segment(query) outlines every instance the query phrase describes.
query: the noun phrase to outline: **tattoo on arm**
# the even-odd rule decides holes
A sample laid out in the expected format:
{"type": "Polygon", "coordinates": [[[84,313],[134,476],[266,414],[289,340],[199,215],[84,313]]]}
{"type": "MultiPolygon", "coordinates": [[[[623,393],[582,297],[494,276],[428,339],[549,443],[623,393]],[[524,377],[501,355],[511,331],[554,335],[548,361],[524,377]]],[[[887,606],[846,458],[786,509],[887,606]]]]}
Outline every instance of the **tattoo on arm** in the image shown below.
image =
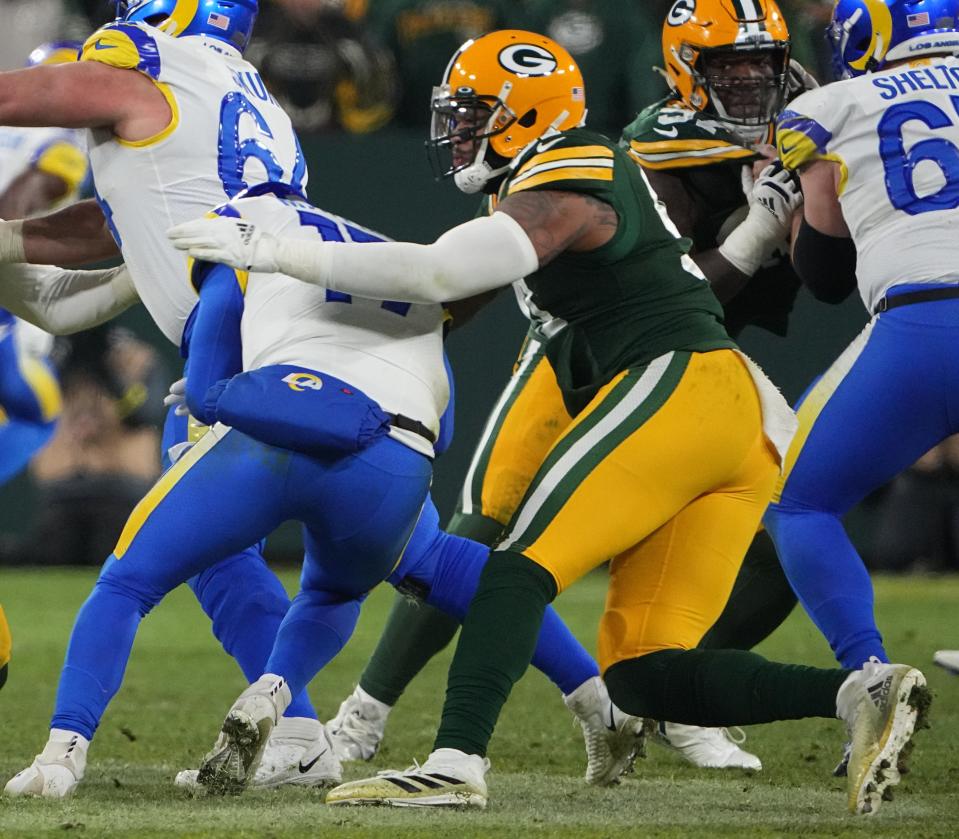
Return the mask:
{"type": "Polygon", "coordinates": [[[620,220],[612,206],[591,196],[558,190],[526,191],[509,196],[498,205],[497,211],[507,213],[522,226],[535,247],[541,267],[567,250],[578,252],[594,250],[607,243],[615,235],[620,220]]]}

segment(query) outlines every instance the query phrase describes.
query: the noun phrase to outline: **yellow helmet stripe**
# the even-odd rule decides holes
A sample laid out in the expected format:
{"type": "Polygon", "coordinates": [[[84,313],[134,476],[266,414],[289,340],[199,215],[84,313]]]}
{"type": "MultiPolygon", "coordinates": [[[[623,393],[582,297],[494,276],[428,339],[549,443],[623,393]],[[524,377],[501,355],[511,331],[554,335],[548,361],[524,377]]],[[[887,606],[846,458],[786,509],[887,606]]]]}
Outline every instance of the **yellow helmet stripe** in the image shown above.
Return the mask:
{"type": "Polygon", "coordinates": [[[182,33],[193,21],[198,10],[199,4],[199,0],[178,0],[170,15],[166,20],[162,22],[158,28],[170,35],[175,37],[182,33]]]}
{"type": "Polygon", "coordinates": [[[892,33],[892,20],[890,10],[882,0],[862,0],[869,13],[872,26],[871,41],[866,51],[860,59],[850,62],[850,66],[861,71],[866,71],[871,59],[881,60],[889,49],[892,33]]]}

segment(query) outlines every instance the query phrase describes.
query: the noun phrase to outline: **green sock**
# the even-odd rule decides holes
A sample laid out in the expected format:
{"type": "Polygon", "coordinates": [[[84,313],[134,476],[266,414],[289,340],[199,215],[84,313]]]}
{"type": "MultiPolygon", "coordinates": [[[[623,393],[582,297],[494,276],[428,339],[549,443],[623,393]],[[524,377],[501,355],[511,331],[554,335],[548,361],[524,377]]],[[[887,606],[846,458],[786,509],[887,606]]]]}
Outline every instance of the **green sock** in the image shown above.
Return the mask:
{"type": "Polygon", "coordinates": [[[712,727],[753,724],[810,717],[834,718],[836,714],[836,694],[850,671],[773,663],[747,650],[664,650],[615,664],[606,671],[604,677],[611,697],[618,707],[630,714],[679,723],[712,727]]]}
{"type": "Polygon", "coordinates": [[[478,589],[466,618],[449,674],[445,704],[434,748],[454,748],[470,754],[484,755],[502,707],[512,688],[528,667],[535,648],[546,607],[556,595],[556,586],[551,573],[520,554],[508,552],[493,552],[483,571],[478,589]]]}
{"type": "Polygon", "coordinates": [[[395,704],[405,689],[431,658],[447,646],[452,639],[460,625],[457,619],[425,603],[414,601],[403,595],[397,594],[385,627],[378,643],[360,679],[361,688],[376,699],[391,706],[395,704]]]}
{"type": "Polygon", "coordinates": [[[471,539],[491,547],[502,534],[504,529],[503,525],[494,519],[475,513],[467,514],[457,511],[451,518],[446,529],[448,533],[471,539]]]}
{"type": "Polygon", "coordinates": [[[763,531],[757,535],[747,553],[726,607],[715,624],[705,635],[698,646],[703,649],[751,649],[767,637],[784,622],[796,604],[797,599],[786,577],[769,536],[763,531]]]}

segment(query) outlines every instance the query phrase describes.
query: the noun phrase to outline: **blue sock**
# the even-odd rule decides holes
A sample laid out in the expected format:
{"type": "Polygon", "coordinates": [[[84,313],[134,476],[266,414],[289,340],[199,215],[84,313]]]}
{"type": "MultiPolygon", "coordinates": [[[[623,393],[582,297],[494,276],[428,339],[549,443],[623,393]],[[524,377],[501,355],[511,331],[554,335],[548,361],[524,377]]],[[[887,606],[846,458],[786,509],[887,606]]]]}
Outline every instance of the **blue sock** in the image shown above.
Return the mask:
{"type": "MultiPolygon", "coordinates": [[[[280,581],[267,565],[261,553],[261,544],[220,562],[188,581],[204,611],[211,618],[213,632],[227,653],[237,661],[247,679],[251,683],[269,670],[267,664],[277,632],[290,605],[288,596],[280,581]]],[[[284,716],[317,719],[317,715],[305,691],[296,693],[284,716]]]]}
{"type": "Polygon", "coordinates": [[[874,601],[872,583],[865,567],[848,537],[838,515],[780,504],[772,504],[766,512],[764,522],[773,540],[787,577],[809,616],[827,639],[838,661],[845,668],[858,669],[873,656],[884,662],[889,661],[874,616],[874,601]]]}
{"type": "Polygon", "coordinates": [[[91,740],[107,705],[119,688],[141,618],[156,604],[109,578],[107,570],[115,560],[111,559],[90,595],[79,611],[71,636],[59,684],[51,726],[76,732],[91,740]],[[109,642],[104,637],[104,628],[108,628],[109,642]]]}
{"type": "MultiPolygon", "coordinates": [[[[440,531],[440,535],[434,542],[434,572],[427,603],[462,620],[476,591],[480,575],[489,557],[489,548],[481,543],[440,531]]],[[[573,635],[552,606],[546,609],[536,648],[531,663],[555,683],[565,696],[591,678],[599,675],[598,664],[573,635]]]]}
{"type": "Polygon", "coordinates": [[[338,654],[351,636],[360,613],[361,599],[344,599],[343,595],[308,589],[297,594],[277,633],[273,651],[263,671],[283,676],[294,695],[302,692],[315,675],[338,654]]]}

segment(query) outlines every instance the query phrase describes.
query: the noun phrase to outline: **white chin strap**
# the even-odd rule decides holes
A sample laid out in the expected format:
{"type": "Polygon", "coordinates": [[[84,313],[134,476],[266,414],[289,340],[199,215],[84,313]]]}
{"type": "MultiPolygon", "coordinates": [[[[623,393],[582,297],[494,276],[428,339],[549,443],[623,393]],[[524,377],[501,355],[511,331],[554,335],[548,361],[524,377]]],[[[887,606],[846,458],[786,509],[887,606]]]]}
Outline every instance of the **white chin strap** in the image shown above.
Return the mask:
{"type": "Polygon", "coordinates": [[[473,163],[454,174],[454,182],[461,191],[467,194],[474,194],[480,192],[491,179],[507,171],[508,165],[493,170],[484,159],[488,149],[488,140],[484,139],[476,154],[476,158],[473,163]]]}

